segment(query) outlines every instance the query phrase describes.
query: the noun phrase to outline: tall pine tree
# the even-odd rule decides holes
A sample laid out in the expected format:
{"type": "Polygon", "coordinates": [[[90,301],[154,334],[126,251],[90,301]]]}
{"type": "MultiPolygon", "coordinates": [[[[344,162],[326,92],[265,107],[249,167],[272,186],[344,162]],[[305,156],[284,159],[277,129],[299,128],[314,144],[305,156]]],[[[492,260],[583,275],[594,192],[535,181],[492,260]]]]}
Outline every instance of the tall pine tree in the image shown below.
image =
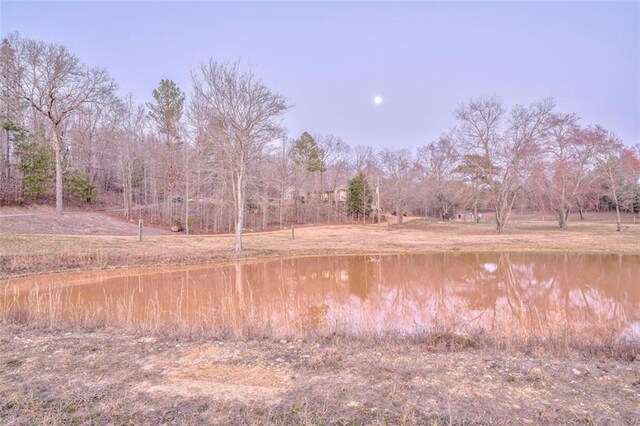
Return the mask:
{"type": "Polygon", "coordinates": [[[156,125],[159,132],[164,138],[167,147],[172,148],[180,144],[180,134],[179,127],[183,112],[185,95],[176,84],[173,80],[162,79],[158,87],[151,92],[155,102],[146,104],[149,109],[149,115],[156,125]]]}
{"type": "Polygon", "coordinates": [[[308,172],[324,172],[326,169],[324,162],[324,153],[313,136],[311,136],[308,132],[304,132],[294,143],[294,153],[295,161],[300,164],[303,164],[308,172]]]}
{"type": "Polygon", "coordinates": [[[357,217],[368,217],[372,211],[373,193],[365,176],[361,171],[349,181],[347,212],[350,216],[357,217]]]}

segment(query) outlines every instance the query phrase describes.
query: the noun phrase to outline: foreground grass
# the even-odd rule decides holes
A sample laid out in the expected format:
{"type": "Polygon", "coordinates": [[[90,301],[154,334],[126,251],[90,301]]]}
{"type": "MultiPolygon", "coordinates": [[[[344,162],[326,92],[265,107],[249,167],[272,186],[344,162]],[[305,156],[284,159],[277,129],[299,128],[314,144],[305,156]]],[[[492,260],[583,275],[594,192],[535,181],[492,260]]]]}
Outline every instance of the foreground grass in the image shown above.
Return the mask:
{"type": "Polygon", "coordinates": [[[492,224],[446,223],[415,221],[402,226],[372,225],[352,225],[297,228],[293,240],[290,230],[245,235],[245,251],[238,253],[233,251],[233,235],[204,236],[200,235],[189,236],[183,235],[149,236],[139,243],[135,236],[42,235],[18,234],[3,234],[0,246],[0,278],[52,272],[143,266],[179,265],[202,263],[218,263],[242,259],[253,259],[286,256],[333,254],[420,252],[502,252],[506,251],[640,254],[640,224],[627,224],[623,232],[615,232],[615,225],[601,222],[582,222],[571,226],[569,230],[559,230],[553,222],[527,221],[514,221],[504,235],[496,235],[492,224]]]}
{"type": "Polygon", "coordinates": [[[173,335],[141,334],[120,329],[90,331],[41,329],[7,324],[0,329],[0,424],[17,424],[383,424],[637,424],[640,420],[640,366],[638,361],[594,356],[544,357],[517,351],[499,351],[453,339],[358,339],[341,337],[289,339],[214,340],[173,335]]]}

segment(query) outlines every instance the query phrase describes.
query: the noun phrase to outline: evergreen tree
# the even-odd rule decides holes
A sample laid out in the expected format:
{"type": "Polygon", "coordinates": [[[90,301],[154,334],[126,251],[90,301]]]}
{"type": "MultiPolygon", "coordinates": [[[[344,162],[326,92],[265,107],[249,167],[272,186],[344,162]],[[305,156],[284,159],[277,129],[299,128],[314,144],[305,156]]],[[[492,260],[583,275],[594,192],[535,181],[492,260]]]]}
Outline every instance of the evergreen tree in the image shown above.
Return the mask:
{"type": "Polygon", "coordinates": [[[159,86],[151,92],[155,102],[146,103],[150,113],[148,113],[165,145],[165,149],[160,152],[162,173],[165,177],[163,188],[165,205],[164,209],[168,214],[170,222],[174,222],[174,210],[171,201],[177,194],[179,184],[184,173],[184,152],[181,152],[184,147],[181,137],[181,121],[184,107],[185,95],[172,80],[162,79],[159,86]]]}
{"type": "Polygon", "coordinates": [[[372,210],[373,193],[363,172],[360,172],[349,181],[348,198],[347,211],[350,216],[369,216],[372,210]]]}
{"type": "Polygon", "coordinates": [[[324,162],[324,152],[315,139],[308,132],[304,132],[295,142],[294,147],[294,154],[296,162],[300,164],[304,164],[308,172],[322,172],[327,171],[324,162]]]}
{"type": "Polygon", "coordinates": [[[71,196],[75,197],[84,203],[90,203],[95,198],[95,194],[92,192],[96,189],[96,185],[91,181],[90,177],[77,170],[72,170],[65,174],[65,189],[71,196]]]}
{"type": "Polygon", "coordinates": [[[40,196],[47,195],[47,185],[53,181],[55,170],[54,153],[50,146],[44,142],[31,138],[23,129],[13,128],[17,133],[15,137],[15,152],[18,158],[18,168],[24,175],[23,186],[25,195],[29,198],[36,198],[40,196]]]}
{"type": "Polygon", "coordinates": [[[314,137],[305,131],[294,143],[294,160],[299,164],[303,164],[308,173],[312,173],[319,172],[319,181],[315,193],[314,202],[316,209],[316,221],[319,221],[320,213],[320,204],[322,199],[323,189],[322,179],[323,174],[326,170],[325,157],[325,153],[314,137]]]}
{"type": "Polygon", "coordinates": [[[162,79],[158,87],[152,91],[152,95],[154,99],[155,103],[146,103],[149,110],[149,115],[156,125],[160,134],[163,136],[168,147],[173,147],[180,144],[179,124],[183,114],[185,95],[172,80],[162,79]]]}

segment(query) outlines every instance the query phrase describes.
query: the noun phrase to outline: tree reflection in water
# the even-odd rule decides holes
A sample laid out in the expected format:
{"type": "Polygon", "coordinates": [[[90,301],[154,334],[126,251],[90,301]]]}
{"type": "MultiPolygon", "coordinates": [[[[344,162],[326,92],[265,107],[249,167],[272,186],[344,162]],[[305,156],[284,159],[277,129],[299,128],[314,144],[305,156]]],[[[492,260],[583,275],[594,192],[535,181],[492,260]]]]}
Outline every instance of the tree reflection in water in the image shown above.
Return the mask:
{"type": "Polygon", "coordinates": [[[151,327],[169,324],[184,324],[202,327],[222,327],[237,335],[246,335],[247,330],[260,329],[279,335],[307,332],[389,332],[410,333],[442,327],[458,330],[483,329],[509,334],[570,332],[580,334],[592,333],[596,328],[628,333],[639,328],[640,308],[640,256],[499,253],[497,254],[425,254],[334,256],[282,259],[213,267],[196,267],[168,270],[144,270],[58,275],[11,280],[0,283],[0,310],[28,310],[31,316],[60,321],[138,324],[151,327]]]}

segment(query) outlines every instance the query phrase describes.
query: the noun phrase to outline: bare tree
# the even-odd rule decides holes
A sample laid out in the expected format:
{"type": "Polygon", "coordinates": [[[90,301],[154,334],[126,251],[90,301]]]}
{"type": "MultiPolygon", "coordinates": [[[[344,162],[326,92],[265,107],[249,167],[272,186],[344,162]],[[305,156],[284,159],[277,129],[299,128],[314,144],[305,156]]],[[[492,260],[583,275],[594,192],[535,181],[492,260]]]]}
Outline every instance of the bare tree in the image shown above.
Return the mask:
{"type": "Polygon", "coordinates": [[[331,220],[332,204],[335,205],[337,215],[339,206],[338,202],[333,203],[337,194],[333,193],[340,182],[346,183],[348,176],[348,160],[351,148],[340,138],[333,135],[315,135],[315,139],[318,141],[321,164],[324,166],[320,171],[320,185],[321,189],[320,198],[320,202],[327,202],[326,212],[328,224],[331,220]],[[324,197],[325,192],[333,194],[334,199],[324,197]],[[328,184],[328,188],[324,186],[328,184]]]}
{"type": "Polygon", "coordinates": [[[448,215],[455,213],[456,207],[462,203],[465,190],[463,182],[454,176],[459,163],[452,136],[448,134],[442,134],[438,140],[418,149],[417,158],[418,167],[422,172],[422,180],[419,193],[423,199],[423,203],[428,203],[437,209],[440,217],[444,219],[448,215]]]}
{"type": "Polygon", "coordinates": [[[527,107],[519,106],[514,107],[508,116],[500,100],[496,96],[469,101],[460,105],[456,112],[456,117],[460,124],[458,135],[461,153],[468,167],[475,169],[474,174],[487,183],[490,189],[495,215],[497,233],[502,233],[507,222],[514,204],[531,170],[528,166],[539,151],[539,145],[546,134],[549,114],[553,108],[553,101],[546,99],[527,107]]]}
{"type": "Polygon", "coordinates": [[[638,177],[638,169],[640,169],[640,161],[636,158],[632,149],[625,147],[615,135],[596,125],[595,131],[604,143],[604,149],[600,150],[597,157],[597,165],[600,176],[602,177],[605,188],[609,191],[611,202],[614,206],[616,214],[616,228],[618,232],[622,231],[620,209],[622,202],[621,194],[626,185],[632,180],[638,177]]]}
{"type": "MultiPolygon", "coordinates": [[[[119,144],[119,162],[121,167],[124,208],[124,214],[127,219],[131,219],[131,215],[134,201],[134,189],[141,185],[143,164],[142,163],[142,150],[145,137],[145,107],[141,104],[136,104],[131,93],[120,103],[118,124],[120,132],[118,140],[119,144]]],[[[140,207],[138,207],[138,215],[140,215],[140,207]]]]}
{"type": "Polygon", "coordinates": [[[620,163],[620,171],[619,173],[621,185],[620,190],[620,206],[629,212],[634,213],[640,209],[640,195],[639,191],[640,181],[640,145],[633,148],[623,147],[619,155],[620,163]]]}
{"type": "Polygon", "coordinates": [[[592,172],[595,166],[596,155],[603,149],[604,140],[597,129],[583,129],[578,125],[576,116],[572,114],[555,114],[551,116],[549,135],[542,147],[545,159],[545,163],[541,169],[546,178],[540,181],[547,192],[550,203],[557,213],[559,227],[563,229],[567,228],[569,212],[573,206],[579,206],[581,197],[587,192],[590,186],[596,179],[596,174],[592,172]]]}
{"type": "Polygon", "coordinates": [[[13,71],[17,77],[18,83],[15,87],[20,98],[26,101],[45,118],[50,127],[50,139],[55,152],[56,174],[56,213],[63,215],[63,156],[65,148],[64,131],[65,121],[79,110],[83,105],[102,102],[111,97],[117,86],[104,69],[97,67],[89,67],[83,64],[65,46],[26,39],[16,34],[8,38],[9,42],[15,53],[16,65],[13,71]]]}
{"type": "Polygon", "coordinates": [[[285,192],[291,180],[291,152],[293,148],[293,141],[287,135],[285,131],[280,136],[281,144],[278,148],[274,164],[276,165],[277,170],[275,174],[276,176],[278,187],[278,218],[279,228],[283,229],[285,221],[284,210],[285,192]]]}
{"type": "Polygon", "coordinates": [[[231,64],[219,63],[211,60],[201,66],[198,72],[193,74],[194,90],[196,95],[206,106],[217,133],[216,139],[227,170],[230,175],[236,208],[235,231],[235,251],[242,251],[242,234],[245,212],[245,195],[248,167],[252,160],[260,156],[265,146],[271,142],[281,131],[278,119],[288,108],[286,101],[281,95],[270,90],[251,70],[242,71],[238,62],[231,64]]]}
{"type": "Polygon", "coordinates": [[[377,170],[377,161],[376,156],[372,147],[361,145],[357,145],[353,150],[354,156],[353,160],[354,162],[353,167],[356,173],[362,172],[366,175],[371,175],[373,171],[377,170]]]}
{"type": "Polygon", "coordinates": [[[380,164],[384,186],[384,197],[395,211],[399,225],[403,222],[403,215],[409,203],[414,187],[414,165],[410,151],[406,149],[394,150],[386,149],[379,152],[380,164]]]}

